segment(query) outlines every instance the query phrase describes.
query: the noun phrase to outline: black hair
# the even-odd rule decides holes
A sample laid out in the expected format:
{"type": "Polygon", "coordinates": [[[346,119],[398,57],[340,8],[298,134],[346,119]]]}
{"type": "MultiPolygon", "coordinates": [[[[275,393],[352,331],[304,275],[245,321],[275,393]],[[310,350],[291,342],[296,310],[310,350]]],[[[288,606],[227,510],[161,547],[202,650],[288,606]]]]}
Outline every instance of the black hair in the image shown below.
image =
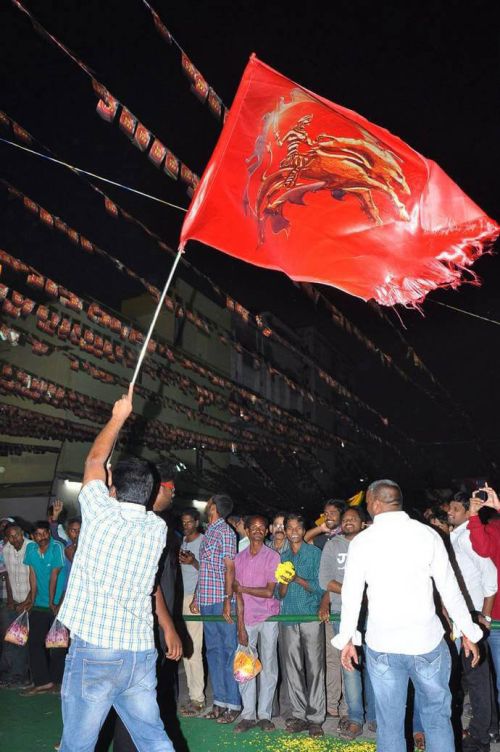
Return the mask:
{"type": "Polygon", "coordinates": [[[179,515],[181,518],[184,516],[188,515],[192,517],[195,522],[199,523],[200,519],[200,513],[196,508],[192,507],[188,508],[187,508],[180,511],[179,515]]]}
{"type": "Polygon", "coordinates": [[[323,510],[324,509],[325,510],[327,506],[332,506],[336,508],[339,512],[341,515],[346,510],[347,506],[345,501],[340,499],[328,499],[324,504],[323,510]]]}
{"type": "Polygon", "coordinates": [[[453,494],[452,500],[451,498],[450,502],[453,501],[460,503],[464,507],[465,511],[468,511],[470,507],[470,495],[462,491],[458,491],[453,494]]]}
{"type": "Polygon", "coordinates": [[[39,520],[34,523],[33,528],[33,532],[34,532],[38,529],[42,529],[50,531],[50,525],[48,521],[46,520],[39,520]]]}
{"type": "Polygon", "coordinates": [[[131,457],[124,460],[120,460],[113,469],[112,476],[117,498],[120,501],[146,506],[151,498],[155,480],[154,468],[149,462],[135,457],[131,457]]]}
{"type": "Polygon", "coordinates": [[[284,525],[285,529],[286,528],[289,522],[294,520],[300,523],[305,530],[305,521],[303,516],[299,514],[295,513],[290,513],[285,516],[284,525]]]}
{"type": "Polygon", "coordinates": [[[359,518],[362,523],[366,522],[366,517],[364,511],[361,507],[357,506],[349,506],[344,509],[344,510],[341,516],[341,520],[348,511],[353,511],[358,514],[359,518]]]}
{"type": "Polygon", "coordinates": [[[244,521],[245,527],[247,529],[249,528],[253,520],[258,519],[263,520],[267,529],[268,525],[268,521],[264,514],[255,513],[250,515],[246,517],[244,521]]]}
{"type": "Polygon", "coordinates": [[[211,497],[211,502],[215,504],[219,517],[225,518],[229,516],[233,509],[233,502],[230,496],[226,494],[217,494],[211,497]]]}
{"type": "Polygon", "coordinates": [[[381,479],[373,482],[369,485],[366,494],[371,494],[378,500],[387,505],[392,505],[402,507],[403,501],[403,497],[401,489],[397,483],[388,479],[381,479]]]}
{"type": "Polygon", "coordinates": [[[6,536],[8,532],[9,531],[13,529],[19,530],[24,535],[24,531],[22,527],[18,523],[14,522],[13,523],[9,523],[5,526],[4,531],[4,535],[6,536]]]}
{"type": "Polygon", "coordinates": [[[157,464],[156,467],[161,482],[166,482],[175,480],[176,472],[175,466],[171,462],[167,461],[163,461],[157,464]]]}
{"type": "Polygon", "coordinates": [[[286,518],[287,514],[286,512],[282,511],[278,511],[274,513],[273,514],[271,520],[271,524],[274,524],[275,520],[279,517],[281,517],[286,518]]]}
{"type": "Polygon", "coordinates": [[[448,523],[448,517],[447,513],[443,510],[439,508],[434,507],[431,515],[429,519],[429,522],[434,519],[435,519],[443,523],[449,524],[448,523]]]}
{"type": "Polygon", "coordinates": [[[77,523],[81,525],[82,524],[82,520],[80,516],[74,516],[76,517],[72,517],[67,520],[67,524],[66,526],[68,527],[73,524],[75,524],[77,523]]]}

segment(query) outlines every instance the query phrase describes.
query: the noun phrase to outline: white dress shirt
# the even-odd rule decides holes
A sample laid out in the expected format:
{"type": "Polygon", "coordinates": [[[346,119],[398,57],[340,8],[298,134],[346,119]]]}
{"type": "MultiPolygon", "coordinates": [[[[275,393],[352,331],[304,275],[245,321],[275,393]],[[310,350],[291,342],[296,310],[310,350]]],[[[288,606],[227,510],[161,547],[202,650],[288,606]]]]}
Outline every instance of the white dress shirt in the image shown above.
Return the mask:
{"type": "Polygon", "coordinates": [[[455,556],[467,593],[464,593],[465,598],[470,597],[469,607],[478,612],[482,611],[484,598],[494,595],[497,591],[497,569],[491,559],[479,556],[473,549],[470,539],[470,533],[467,527],[469,521],[467,520],[453,530],[450,536],[455,556]]]}
{"type": "Polygon", "coordinates": [[[474,642],[482,638],[482,631],[473,621],[461,592],[444,545],[438,533],[430,527],[413,520],[403,511],[383,513],[376,515],[372,526],[358,534],[350,544],[342,591],[342,608],[339,634],[331,642],[340,650],[351,640],[356,643],[356,631],[365,583],[368,587],[368,618],[366,636],[366,644],[376,652],[415,655],[426,654],[436,648],[445,633],[436,612],[433,597],[433,579],[447,610],[461,632],[474,642]]]}

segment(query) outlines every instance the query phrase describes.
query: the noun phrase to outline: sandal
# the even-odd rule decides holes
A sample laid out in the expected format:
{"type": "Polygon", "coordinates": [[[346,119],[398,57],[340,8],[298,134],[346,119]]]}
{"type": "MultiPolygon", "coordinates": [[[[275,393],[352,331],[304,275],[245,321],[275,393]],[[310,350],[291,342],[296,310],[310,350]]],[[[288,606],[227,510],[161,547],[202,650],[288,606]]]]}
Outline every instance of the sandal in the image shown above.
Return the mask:
{"type": "Polygon", "coordinates": [[[234,727],[233,731],[236,733],[243,733],[248,731],[253,728],[257,726],[256,720],[247,719],[243,719],[234,727]]]}
{"type": "Polygon", "coordinates": [[[226,708],[218,705],[214,705],[211,711],[204,716],[205,719],[217,720],[223,716],[226,712],[226,708]]]}
{"type": "Polygon", "coordinates": [[[263,731],[274,731],[276,728],[275,724],[269,719],[263,719],[258,722],[258,727],[263,731]]]}
{"type": "Polygon", "coordinates": [[[324,731],[321,725],[312,723],[310,724],[309,725],[309,730],[308,728],[310,738],[311,737],[319,737],[324,736],[324,731]]]}
{"type": "Polygon", "coordinates": [[[234,722],[236,718],[241,714],[241,710],[236,710],[226,709],[222,715],[217,718],[216,722],[220,724],[230,724],[234,722]]]}
{"type": "Polygon", "coordinates": [[[35,686],[31,688],[23,690],[19,695],[25,697],[28,696],[33,696],[57,691],[55,689],[56,685],[50,683],[48,684],[39,686],[35,686]]]}
{"type": "Polygon", "coordinates": [[[293,733],[300,733],[307,730],[310,725],[304,720],[296,718],[291,718],[286,720],[286,731],[293,733]]]}
{"type": "Polygon", "coordinates": [[[205,708],[205,703],[191,701],[184,705],[180,707],[179,714],[184,717],[195,717],[201,714],[205,708]]]}
{"type": "Polygon", "coordinates": [[[422,751],[426,749],[425,740],[425,734],[422,732],[416,732],[413,734],[414,742],[414,747],[418,750],[422,751]]]}
{"type": "Polygon", "coordinates": [[[347,716],[342,716],[339,720],[337,726],[337,731],[341,731],[348,727],[350,723],[349,717],[347,716]]]}
{"type": "Polygon", "coordinates": [[[339,734],[341,738],[351,741],[358,737],[362,735],[363,729],[361,724],[349,721],[347,725],[343,727],[339,734]]]}

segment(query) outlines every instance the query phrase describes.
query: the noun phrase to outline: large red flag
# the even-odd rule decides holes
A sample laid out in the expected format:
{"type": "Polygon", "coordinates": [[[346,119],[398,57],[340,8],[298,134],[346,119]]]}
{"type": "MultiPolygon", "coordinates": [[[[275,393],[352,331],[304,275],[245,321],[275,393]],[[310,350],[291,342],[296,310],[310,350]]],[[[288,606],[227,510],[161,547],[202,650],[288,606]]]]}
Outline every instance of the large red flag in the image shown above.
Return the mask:
{"type": "Polygon", "coordinates": [[[500,228],[433,162],[426,159],[401,140],[361,116],[300,87],[252,56],[243,76],[227,121],[192,201],[181,232],[181,248],[190,239],[199,240],[233,256],[262,267],[282,270],[294,280],[326,283],[366,300],[372,298],[383,304],[413,304],[422,300],[429,291],[441,286],[458,286],[466,269],[500,233],[500,228]]]}

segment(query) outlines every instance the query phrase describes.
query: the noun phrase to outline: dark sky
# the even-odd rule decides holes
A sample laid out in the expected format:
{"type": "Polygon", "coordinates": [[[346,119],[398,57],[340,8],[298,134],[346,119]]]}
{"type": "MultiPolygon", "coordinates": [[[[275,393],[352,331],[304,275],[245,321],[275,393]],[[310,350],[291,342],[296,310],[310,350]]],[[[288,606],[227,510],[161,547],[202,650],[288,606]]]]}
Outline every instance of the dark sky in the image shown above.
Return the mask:
{"type": "MultiPolygon", "coordinates": [[[[491,216],[499,220],[498,78],[500,51],[491,2],[476,2],[472,8],[453,1],[372,3],[341,0],[331,3],[186,2],[157,2],[153,4],[169,29],[226,104],[230,104],[251,52],[295,81],[389,129],[436,162],[491,216]]],[[[283,274],[257,270],[206,247],[189,248],[189,259],[254,312],[271,310],[292,326],[314,323],[344,353],[353,389],[420,443],[403,449],[422,458],[427,483],[465,475],[495,475],[490,462],[500,447],[497,428],[500,406],[498,391],[498,327],[437,306],[433,299],[500,321],[499,258],[490,255],[475,264],[484,286],[432,294],[420,312],[399,310],[405,329],[392,309],[387,313],[450,395],[431,400],[379,365],[367,351],[330,324],[283,274]],[[471,419],[457,416],[464,409],[471,419]]],[[[181,70],[179,53],[159,37],[141,0],[25,1],[42,24],[94,69],[95,75],[191,168],[201,174],[216,142],[221,127],[191,93],[181,70]]],[[[89,80],[71,61],[35,33],[28,19],[6,2],[0,8],[0,62],[3,110],[68,161],[187,207],[189,201],[182,187],[154,170],[145,156],[129,144],[116,125],[105,124],[95,113],[96,100],[89,80]]],[[[129,225],[121,230],[103,214],[98,197],[66,171],[0,145],[1,174],[52,211],[160,285],[166,275],[168,260],[129,225]]],[[[84,293],[117,305],[122,296],[139,291],[111,271],[91,264],[54,237],[48,254],[45,232],[2,197],[0,245],[84,293]]],[[[333,302],[425,388],[437,390],[407,361],[405,350],[396,335],[366,304],[337,291],[323,287],[333,302]]],[[[178,212],[110,188],[105,190],[124,207],[140,217],[174,247],[182,218],[178,212]]],[[[395,441],[397,436],[389,427],[387,437],[395,441]]]]}

